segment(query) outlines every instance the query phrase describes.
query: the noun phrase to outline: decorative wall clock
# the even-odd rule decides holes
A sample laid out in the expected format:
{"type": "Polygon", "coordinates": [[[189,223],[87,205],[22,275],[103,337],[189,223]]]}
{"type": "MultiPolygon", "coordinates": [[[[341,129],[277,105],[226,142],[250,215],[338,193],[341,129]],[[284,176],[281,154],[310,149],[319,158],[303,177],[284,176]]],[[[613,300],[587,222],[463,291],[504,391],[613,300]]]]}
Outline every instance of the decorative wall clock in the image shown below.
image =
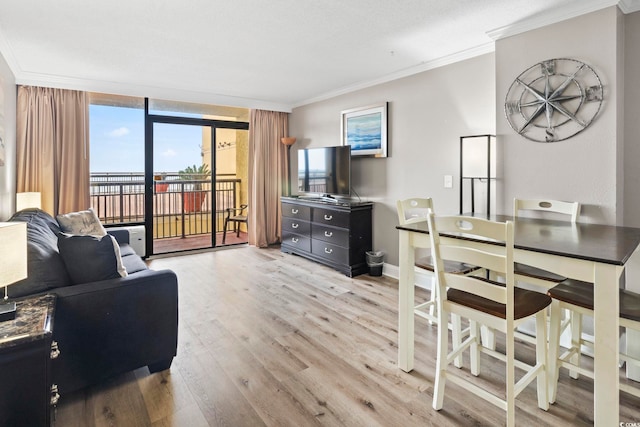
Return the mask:
{"type": "Polygon", "coordinates": [[[530,140],[540,142],[553,142],[565,140],[579,133],[591,124],[599,112],[603,98],[603,88],[599,77],[591,67],[580,61],[562,58],[543,61],[529,68],[519,75],[511,85],[505,98],[505,115],[510,125],[517,133],[530,140]]]}

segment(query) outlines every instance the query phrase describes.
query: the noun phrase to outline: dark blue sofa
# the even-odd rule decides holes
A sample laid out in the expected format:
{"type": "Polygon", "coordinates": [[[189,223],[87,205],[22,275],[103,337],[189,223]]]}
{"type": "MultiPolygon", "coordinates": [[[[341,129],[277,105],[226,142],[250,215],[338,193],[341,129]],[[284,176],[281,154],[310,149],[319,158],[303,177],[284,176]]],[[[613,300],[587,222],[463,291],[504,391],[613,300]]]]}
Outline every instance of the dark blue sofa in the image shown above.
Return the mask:
{"type": "MultiPolygon", "coordinates": [[[[177,275],[169,270],[154,271],[149,269],[128,244],[128,233],[121,233],[115,236],[119,244],[123,263],[128,272],[127,276],[87,283],[73,284],[58,249],[57,241],[60,228],[56,220],[44,211],[36,209],[28,209],[15,213],[9,221],[22,221],[27,223],[28,245],[28,278],[11,286],[9,290],[11,297],[18,298],[22,296],[49,293],[57,295],[53,339],[58,343],[61,354],[52,364],[52,378],[62,395],[100,382],[116,375],[146,366],[152,373],[169,368],[177,351],[178,307],[177,275]]],[[[79,264],[90,260],[77,259],[79,264]]]]}

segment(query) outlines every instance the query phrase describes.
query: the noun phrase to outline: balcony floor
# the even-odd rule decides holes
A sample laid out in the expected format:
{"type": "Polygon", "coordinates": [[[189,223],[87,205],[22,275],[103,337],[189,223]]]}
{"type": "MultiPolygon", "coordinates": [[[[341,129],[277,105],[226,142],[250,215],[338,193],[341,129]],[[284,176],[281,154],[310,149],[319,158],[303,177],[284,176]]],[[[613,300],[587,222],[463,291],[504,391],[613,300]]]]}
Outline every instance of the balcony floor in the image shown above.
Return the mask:
{"type": "MultiPolygon", "coordinates": [[[[158,239],[154,239],[154,254],[161,254],[186,250],[211,248],[211,235],[204,234],[202,235],[191,235],[183,238],[181,237],[158,239]]],[[[221,232],[216,233],[216,247],[226,246],[238,244],[247,243],[248,239],[246,232],[240,232],[240,236],[238,238],[235,232],[227,232],[225,244],[223,246],[222,241],[223,233],[221,232]]]]}

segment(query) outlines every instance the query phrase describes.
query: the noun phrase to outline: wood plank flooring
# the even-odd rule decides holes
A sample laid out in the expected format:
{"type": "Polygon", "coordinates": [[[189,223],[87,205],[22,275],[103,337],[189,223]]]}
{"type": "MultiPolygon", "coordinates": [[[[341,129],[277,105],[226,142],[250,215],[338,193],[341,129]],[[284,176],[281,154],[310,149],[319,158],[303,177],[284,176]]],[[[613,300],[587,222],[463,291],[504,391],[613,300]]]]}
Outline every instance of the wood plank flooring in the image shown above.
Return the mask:
{"type": "MultiPolygon", "coordinates": [[[[438,412],[431,409],[436,351],[436,327],[416,318],[416,360],[414,372],[405,373],[397,368],[397,281],[384,277],[359,276],[351,279],[333,270],[296,256],[281,253],[278,248],[239,247],[231,249],[150,260],[151,269],[171,268],[178,274],[180,301],[178,354],[170,370],[152,375],[143,368],[61,399],[55,422],[55,426],[194,426],[491,426],[504,424],[504,413],[453,384],[447,385],[444,409],[438,412]]],[[[547,413],[537,408],[534,382],[518,397],[516,419],[519,426],[593,425],[593,382],[589,379],[571,380],[563,369],[561,375],[557,401],[547,413]]],[[[480,384],[488,390],[503,394],[503,364],[483,356],[480,384]]],[[[620,422],[640,422],[640,400],[621,394],[620,422]]],[[[532,360],[534,355],[532,348],[523,343],[516,346],[522,358],[532,360]]],[[[428,291],[417,290],[417,299],[428,298],[428,291]]],[[[456,371],[461,375],[470,375],[467,368],[456,371]]]]}

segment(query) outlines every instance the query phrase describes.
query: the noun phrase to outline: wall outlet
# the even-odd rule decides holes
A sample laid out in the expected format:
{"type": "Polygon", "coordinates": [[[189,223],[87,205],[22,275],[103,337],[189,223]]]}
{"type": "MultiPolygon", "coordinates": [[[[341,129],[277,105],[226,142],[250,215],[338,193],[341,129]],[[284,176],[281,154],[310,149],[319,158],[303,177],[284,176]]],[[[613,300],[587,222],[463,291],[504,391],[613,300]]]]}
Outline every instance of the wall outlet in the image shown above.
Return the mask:
{"type": "Polygon", "coordinates": [[[453,188],[453,176],[451,175],[445,175],[444,178],[444,188],[453,188]]]}

